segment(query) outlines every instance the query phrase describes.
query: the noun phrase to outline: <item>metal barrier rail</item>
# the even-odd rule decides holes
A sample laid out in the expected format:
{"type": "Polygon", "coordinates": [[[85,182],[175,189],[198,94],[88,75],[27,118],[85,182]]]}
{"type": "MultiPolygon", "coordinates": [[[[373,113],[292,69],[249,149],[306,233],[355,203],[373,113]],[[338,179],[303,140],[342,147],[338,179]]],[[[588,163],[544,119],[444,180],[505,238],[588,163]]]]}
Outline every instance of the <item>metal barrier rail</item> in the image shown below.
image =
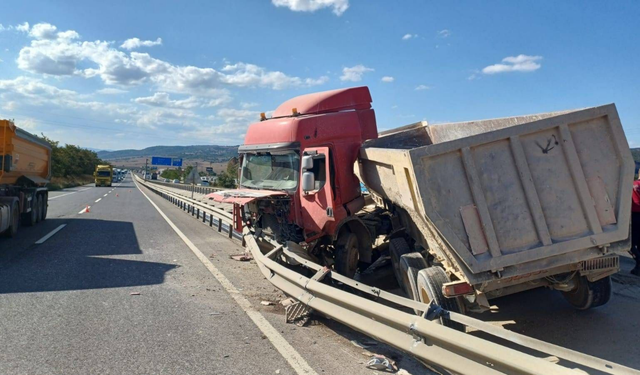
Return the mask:
{"type": "Polygon", "coordinates": [[[423,316],[415,315],[374,301],[380,299],[408,308],[427,312],[430,306],[361,283],[333,272],[326,268],[285,250],[279,244],[265,256],[248,229],[242,234],[233,230],[233,219],[231,214],[147,183],[136,176],[137,181],[194,216],[232,238],[241,239],[253,256],[264,276],[275,286],[307,306],[358,331],[414,356],[425,363],[458,374],[537,374],[544,375],[567,374],[584,374],[589,372],[568,367],[552,361],[553,356],[590,369],[610,374],[640,374],[640,371],[592,356],[519,334],[465,315],[449,312],[448,319],[527,348],[552,356],[548,358],[538,357],[470,335],[428,320],[423,316]],[[302,265],[316,271],[315,277],[308,278],[275,261],[282,256],[292,258],[302,265]],[[368,299],[323,283],[323,278],[330,278],[369,295],[376,300],[368,299]]]}
{"type": "Polygon", "coordinates": [[[157,180],[142,180],[149,183],[167,186],[179,189],[202,194],[206,194],[211,193],[217,191],[225,190],[224,188],[220,188],[208,186],[200,186],[188,184],[184,184],[180,183],[180,184],[165,182],[157,180]]]}

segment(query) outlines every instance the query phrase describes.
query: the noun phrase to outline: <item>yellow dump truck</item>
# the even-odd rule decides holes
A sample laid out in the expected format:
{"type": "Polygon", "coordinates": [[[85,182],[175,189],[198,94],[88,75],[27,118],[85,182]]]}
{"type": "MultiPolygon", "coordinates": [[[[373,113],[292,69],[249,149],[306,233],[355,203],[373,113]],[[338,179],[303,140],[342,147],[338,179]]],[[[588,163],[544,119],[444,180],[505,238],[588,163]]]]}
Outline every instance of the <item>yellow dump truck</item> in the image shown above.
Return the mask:
{"type": "Polygon", "coordinates": [[[104,186],[111,187],[113,180],[113,169],[111,165],[97,165],[94,173],[95,181],[95,185],[96,187],[100,186],[104,186]]]}
{"type": "Polygon", "coordinates": [[[30,226],[45,220],[47,215],[48,199],[47,185],[51,176],[51,145],[45,141],[27,132],[16,127],[12,121],[0,120],[0,233],[13,238],[17,232],[20,222],[24,225],[30,226]]]}

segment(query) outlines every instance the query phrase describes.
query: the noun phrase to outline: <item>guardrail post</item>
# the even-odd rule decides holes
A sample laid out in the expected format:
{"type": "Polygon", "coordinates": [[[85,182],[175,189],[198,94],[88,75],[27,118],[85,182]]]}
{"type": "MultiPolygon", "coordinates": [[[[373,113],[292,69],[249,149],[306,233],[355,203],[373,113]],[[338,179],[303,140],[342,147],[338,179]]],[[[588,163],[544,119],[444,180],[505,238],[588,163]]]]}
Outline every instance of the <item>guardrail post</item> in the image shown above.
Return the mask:
{"type": "Polygon", "coordinates": [[[209,222],[209,226],[212,227],[213,225],[213,215],[210,214],[209,222]]]}
{"type": "Polygon", "coordinates": [[[218,232],[222,232],[222,221],[219,217],[218,220],[218,232]]]}
{"type": "Polygon", "coordinates": [[[203,210],[202,222],[205,223],[206,221],[206,212],[203,210]]]}

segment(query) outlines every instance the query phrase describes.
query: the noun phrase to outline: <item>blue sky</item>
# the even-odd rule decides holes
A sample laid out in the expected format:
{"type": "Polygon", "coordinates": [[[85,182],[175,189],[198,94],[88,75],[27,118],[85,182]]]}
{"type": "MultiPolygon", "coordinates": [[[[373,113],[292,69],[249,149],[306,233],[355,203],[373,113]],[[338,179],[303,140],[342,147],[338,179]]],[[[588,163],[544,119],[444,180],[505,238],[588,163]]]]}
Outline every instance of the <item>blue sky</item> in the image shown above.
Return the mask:
{"type": "Polygon", "coordinates": [[[154,145],[240,144],[248,124],[293,95],[366,84],[371,90],[380,130],[424,120],[434,123],[482,119],[586,107],[615,102],[631,145],[640,148],[640,2],[529,1],[453,2],[354,0],[87,1],[79,1],[35,1],[1,2],[0,10],[0,118],[15,118],[17,125],[66,143],[101,149],[141,148],[154,145]]]}

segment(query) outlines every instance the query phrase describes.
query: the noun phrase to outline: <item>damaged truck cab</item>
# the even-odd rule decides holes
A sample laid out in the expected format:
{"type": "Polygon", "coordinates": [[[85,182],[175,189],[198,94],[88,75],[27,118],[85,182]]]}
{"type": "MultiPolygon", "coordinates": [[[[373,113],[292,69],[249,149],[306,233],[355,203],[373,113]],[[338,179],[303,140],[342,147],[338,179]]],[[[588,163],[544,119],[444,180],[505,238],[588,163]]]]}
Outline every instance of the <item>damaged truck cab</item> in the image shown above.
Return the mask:
{"type": "Polygon", "coordinates": [[[240,219],[239,208],[245,207],[243,223],[257,231],[257,236],[269,236],[280,243],[302,243],[310,253],[317,257],[344,258],[345,262],[336,262],[337,272],[353,276],[358,261],[371,262],[371,237],[364,223],[355,215],[364,205],[360,184],[353,167],[358,158],[360,147],[365,140],[377,138],[376,120],[368,87],[353,88],[300,96],[280,105],[269,120],[263,115],[261,121],[250,125],[244,143],[239,149],[241,164],[238,190],[215,193],[218,201],[236,203],[236,216],[240,219]],[[335,254],[321,254],[319,248],[335,247],[335,254]]]}

